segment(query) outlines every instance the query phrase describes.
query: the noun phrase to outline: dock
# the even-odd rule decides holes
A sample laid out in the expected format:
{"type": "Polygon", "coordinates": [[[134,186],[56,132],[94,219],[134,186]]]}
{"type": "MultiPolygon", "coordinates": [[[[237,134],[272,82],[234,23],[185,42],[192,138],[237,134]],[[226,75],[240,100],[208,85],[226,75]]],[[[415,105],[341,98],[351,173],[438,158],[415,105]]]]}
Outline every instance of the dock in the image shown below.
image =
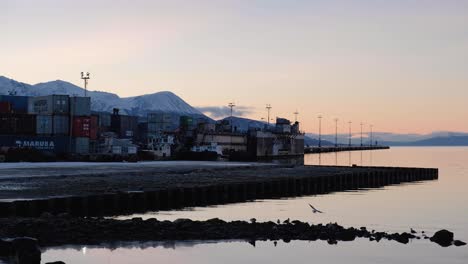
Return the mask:
{"type": "MultiPolygon", "coordinates": [[[[46,212],[54,214],[68,213],[73,216],[104,216],[123,215],[153,211],[242,202],[260,199],[271,199],[312,195],[367,188],[379,188],[390,185],[438,179],[438,169],[387,167],[305,166],[284,166],[252,163],[229,165],[206,162],[200,165],[188,163],[159,166],[136,166],[125,169],[112,169],[112,165],[102,166],[82,171],[64,169],[71,174],[62,174],[61,168],[56,168],[47,175],[36,175],[19,177],[0,175],[0,217],[22,216],[27,217],[38,216],[46,212]]],[[[48,172],[45,168],[41,172],[48,172]]]]}
{"type": "Polygon", "coordinates": [[[329,146],[323,147],[314,146],[312,147],[306,147],[304,148],[304,152],[305,154],[316,153],[327,153],[334,152],[355,151],[376,150],[378,150],[390,149],[390,147],[388,146],[336,146],[338,147],[333,146],[329,146]]]}

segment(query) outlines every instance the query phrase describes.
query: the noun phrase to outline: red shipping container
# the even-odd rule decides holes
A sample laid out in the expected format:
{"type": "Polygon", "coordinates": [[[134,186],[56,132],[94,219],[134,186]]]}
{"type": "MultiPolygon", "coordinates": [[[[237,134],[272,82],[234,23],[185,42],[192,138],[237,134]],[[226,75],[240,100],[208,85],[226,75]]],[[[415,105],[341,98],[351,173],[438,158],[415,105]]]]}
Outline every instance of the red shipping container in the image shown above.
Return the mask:
{"type": "Polygon", "coordinates": [[[0,113],[11,113],[11,103],[9,102],[4,101],[0,102],[0,113]]]}
{"type": "Polygon", "coordinates": [[[98,138],[98,116],[94,115],[92,115],[90,119],[90,139],[95,140],[98,138]]]}
{"type": "Polygon", "coordinates": [[[76,137],[90,137],[90,117],[74,117],[73,122],[73,136],[76,137]]]}

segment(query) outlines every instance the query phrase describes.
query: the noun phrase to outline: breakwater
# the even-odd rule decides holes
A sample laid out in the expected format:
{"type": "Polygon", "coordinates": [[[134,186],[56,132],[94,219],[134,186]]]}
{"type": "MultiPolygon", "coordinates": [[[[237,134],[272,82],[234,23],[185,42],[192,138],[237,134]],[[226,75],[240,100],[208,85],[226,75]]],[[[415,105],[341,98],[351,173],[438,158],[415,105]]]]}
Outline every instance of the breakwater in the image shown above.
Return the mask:
{"type": "Polygon", "coordinates": [[[389,146],[341,146],[333,147],[335,146],[330,146],[328,147],[305,147],[304,152],[304,153],[308,154],[315,153],[324,153],[335,152],[354,151],[375,150],[391,149],[390,148],[389,146]]]}
{"type": "MultiPolygon", "coordinates": [[[[92,176],[67,177],[39,178],[44,187],[32,189],[33,194],[41,194],[47,197],[36,197],[28,199],[20,199],[4,200],[0,202],[0,217],[10,217],[14,216],[27,217],[39,216],[45,212],[56,214],[67,213],[73,216],[104,216],[121,215],[153,211],[241,202],[259,199],[290,197],[319,194],[365,188],[377,188],[389,185],[417,181],[434,180],[438,178],[438,169],[383,167],[347,167],[325,166],[302,166],[300,167],[278,167],[236,168],[207,171],[197,170],[174,172],[167,177],[167,172],[151,177],[147,175],[123,177],[116,177],[99,178],[101,185],[91,186],[94,182],[92,176]],[[69,189],[71,195],[51,196],[51,194],[65,193],[69,189]],[[79,193],[80,188],[85,188],[88,192],[79,193]],[[108,191],[102,191],[101,187],[106,187],[108,191]],[[135,191],[135,186],[140,188],[135,191]]],[[[32,195],[25,190],[23,195],[32,195]]]]}

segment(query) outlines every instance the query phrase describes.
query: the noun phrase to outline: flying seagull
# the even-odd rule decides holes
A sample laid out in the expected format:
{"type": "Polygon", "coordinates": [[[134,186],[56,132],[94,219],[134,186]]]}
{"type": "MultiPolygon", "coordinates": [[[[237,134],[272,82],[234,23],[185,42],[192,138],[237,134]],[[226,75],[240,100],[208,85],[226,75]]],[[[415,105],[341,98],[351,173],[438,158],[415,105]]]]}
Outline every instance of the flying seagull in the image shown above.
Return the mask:
{"type": "Polygon", "coordinates": [[[315,213],[324,213],[322,211],[318,210],[313,206],[310,204],[308,205],[312,208],[312,212],[315,213]]]}

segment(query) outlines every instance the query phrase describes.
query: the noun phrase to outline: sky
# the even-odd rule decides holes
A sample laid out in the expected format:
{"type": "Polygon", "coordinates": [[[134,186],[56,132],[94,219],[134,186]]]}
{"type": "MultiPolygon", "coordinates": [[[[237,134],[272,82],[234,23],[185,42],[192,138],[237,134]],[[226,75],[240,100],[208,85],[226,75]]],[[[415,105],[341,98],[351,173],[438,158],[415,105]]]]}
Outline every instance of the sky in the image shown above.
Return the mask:
{"type": "Polygon", "coordinates": [[[271,118],[278,116],[294,119],[294,111],[298,111],[303,130],[314,133],[318,130],[318,115],[322,115],[322,133],[333,133],[335,129],[334,119],[339,118],[339,130],[347,130],[349,120],[353,122],[353,130],[359,130],[359,123],[364,122],[366,129],[371,123],[376,131],[403,133],[428,133],[432,131],[468,131],[468,15],[468,0],[287,0],[162,1],[154,0],[83,0],[79,1],[59,0],[1,0],[0,5],[0,75],[31,84],[59,79],[82,85],[79,72],[88,71],[92,74],[88,89],[112,92],[124,97],[171,90],[193,106],[205,109],[217,109],[233,101],[238,107],[238,115],[255,119],[267,118],[266,104],[271,104],[271,118]]]}

